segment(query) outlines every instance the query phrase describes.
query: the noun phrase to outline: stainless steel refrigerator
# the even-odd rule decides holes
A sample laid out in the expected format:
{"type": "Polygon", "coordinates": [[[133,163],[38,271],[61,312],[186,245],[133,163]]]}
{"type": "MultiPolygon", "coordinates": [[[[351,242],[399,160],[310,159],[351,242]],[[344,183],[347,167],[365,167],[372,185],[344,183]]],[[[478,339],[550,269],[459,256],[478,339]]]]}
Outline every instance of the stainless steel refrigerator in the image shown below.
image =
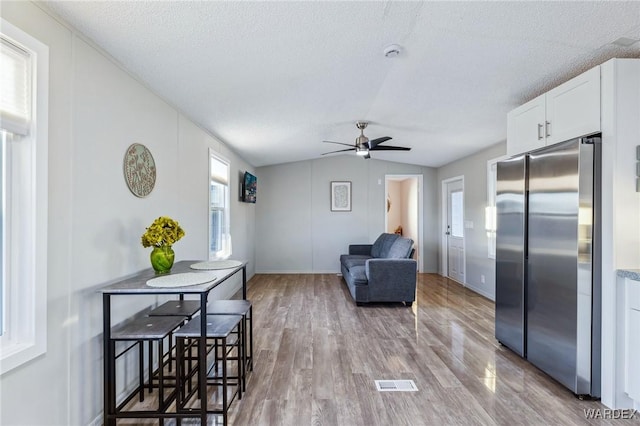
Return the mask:
{"type": "Polygon", "coordinates": [[[557,380],[578,395],[600,396],[600,228],[599,224],[600,198],[600,137],[591,137],[570,140],[498,163],[496,204],[497,218],[496,263],[496,339],[557,380]]]}

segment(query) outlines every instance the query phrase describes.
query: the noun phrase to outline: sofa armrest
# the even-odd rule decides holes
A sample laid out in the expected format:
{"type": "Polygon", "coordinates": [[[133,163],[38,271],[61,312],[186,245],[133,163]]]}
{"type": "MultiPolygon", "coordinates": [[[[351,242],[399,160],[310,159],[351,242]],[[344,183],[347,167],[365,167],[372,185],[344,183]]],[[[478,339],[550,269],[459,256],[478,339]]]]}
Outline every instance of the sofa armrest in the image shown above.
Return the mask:
{"type": "Polygon", "coordinates": [[[413,259],[368,259],[365,264],[365,273],[368,279],[369,293],[370,300],[375,301],[397,301],[412,302],[415,300],[417,273],[417,262],[413,259]]]}
{"type": "Polygon", "coordinates": [[[354,245],[349,245],[349,254],[352,255],[370,255],[372,246],[371,244],[356,244],[354,245]]]}

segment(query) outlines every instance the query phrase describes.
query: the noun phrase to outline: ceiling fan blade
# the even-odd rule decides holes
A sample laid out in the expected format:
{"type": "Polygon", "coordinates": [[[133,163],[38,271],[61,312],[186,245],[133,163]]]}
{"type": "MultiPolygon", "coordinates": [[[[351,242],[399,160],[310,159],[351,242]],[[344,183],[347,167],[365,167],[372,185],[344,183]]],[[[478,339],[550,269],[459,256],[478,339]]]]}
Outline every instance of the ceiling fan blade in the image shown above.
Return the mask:
{"type": "Polygon", "coordinates": [[[325,143],[329,143],[338,144],[346,146],[354,147],[354,144],[349,144],[337,142],[331,141],[322,141],[325,143]]]}
{"type": "Polygon", "coordinates": [[[379,144],[385,142],[392,139],[392,137],[384,136],[386,137],[382,137],[371,140],[368,143],[370,149],[376,148],[375,147],[379,144]]]}
{"type": "Polygon", "coordinates": [[[379,151],[409,151],[412,149],[407,147],[391,146],[377,146],[375,147],[370,149],[370,150],[379,151]]]}
{"type": "Polygon", "coordinates": [[[355,147],[352,147],[352,148],[340,150],[328,152],[322,154],[320,155],[324,155],[336,153],[348,151],[355,151],[355,147]]]}

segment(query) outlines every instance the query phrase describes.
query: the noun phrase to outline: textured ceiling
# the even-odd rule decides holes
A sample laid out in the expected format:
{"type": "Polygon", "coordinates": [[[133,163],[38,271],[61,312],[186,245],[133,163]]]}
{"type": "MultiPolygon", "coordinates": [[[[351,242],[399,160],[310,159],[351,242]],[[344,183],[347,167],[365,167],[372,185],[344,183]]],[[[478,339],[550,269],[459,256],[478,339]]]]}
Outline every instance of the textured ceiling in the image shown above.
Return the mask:
{"type": "Polygon", "coordinates": [[[320,142],[328,139],[352,144],[359,132],[353,123],[362,119],[372,122],[364,133],[369,137],[393,136],[387,144],[412,147],[410,152],[372,153],[375,158],[437,167],[506,139],[506,112],[560,83],[612,57],[640,57],[640,42],[624,48],[609,43],[623,36],[640,40],[640,2],[223,2],[90,2],[48,1],[46,5],[119,61],[125,68],[207,130],[217,136],[255,166],[317,158],[322,153],[340,147],[320,142]],[[401,55],[391,60],[383,56],[384,47],[394,42],[404,47],[401,55]]]}

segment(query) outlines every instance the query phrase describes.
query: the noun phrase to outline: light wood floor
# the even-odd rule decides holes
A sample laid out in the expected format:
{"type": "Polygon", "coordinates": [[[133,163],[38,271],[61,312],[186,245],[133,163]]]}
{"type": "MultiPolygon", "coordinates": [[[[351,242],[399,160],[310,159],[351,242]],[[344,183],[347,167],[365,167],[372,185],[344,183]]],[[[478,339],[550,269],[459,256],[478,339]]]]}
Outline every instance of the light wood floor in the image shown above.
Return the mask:
{"type": "Polygon", "coordinates": [[[257,275],[249,282],[248,295],[254,306],[255,367],[242,400],[233,402],[230,418],[230,425],[338,425],[342,426],[433,425],[529,425],[640,424],[640,420],[586,420],[584,409],[605,409],[599,402],[578,400],[572,393],[498,343],[494,338],[494,303],[452,281],[433,274],[419,274],[417,300],[411,309],[399,304],[379,304],[357,308],[341,278],[331,274],[297,275],[257,275]],[[373,382],[377,379],[413,379],[419,390],[415,392],[378,392],[373,382]]]}
{"type": "Polygon", "coordinates": [[[610,421],[586,420],[584,409],[606,408],[598,402],[577,400],[574,395],[540,371],[497,343],[494,337],[494,306],[492,302],[452,281],[433,274],[419,274],[417,301],[412,308],[391,304],[356,307],[341,277],[326,275],[257,275],[250,281],[248,296],[254,303],[255,322],[256,364],[247,393],[233,411],[231,422],[235,425],[468,425],[486,424],[513,425],[544,425],[619,424],[620,420],[610,421]],[[375,379],[413,379],[419,392],[377,392],[374,383],[375,379]]]}

